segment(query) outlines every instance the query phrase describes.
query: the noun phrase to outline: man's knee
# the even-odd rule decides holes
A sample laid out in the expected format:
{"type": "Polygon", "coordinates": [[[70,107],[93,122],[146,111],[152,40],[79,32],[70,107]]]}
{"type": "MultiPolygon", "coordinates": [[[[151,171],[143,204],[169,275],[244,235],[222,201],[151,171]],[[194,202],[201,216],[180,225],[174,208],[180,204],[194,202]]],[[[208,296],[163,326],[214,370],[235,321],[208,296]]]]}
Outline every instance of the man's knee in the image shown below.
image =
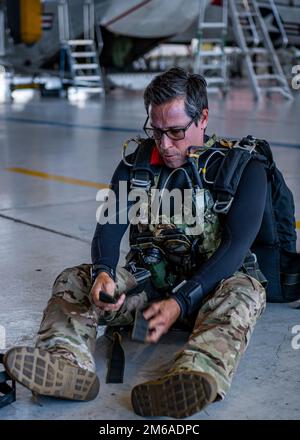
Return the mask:
{"type": "Polygon", "coordinates": [[[260,309],[265,307],[266,301],[266,292],[264,288],[259,281],[252,277],[244,273],[240,273],[232,277],[229,283],[229,289],[237,294],[240,294],[243,299],[250,302],[256,304],[256,308],[260,309]]]}
{"type": "Polygon", "coordinates": [[[92,286],[90,273],[90,269],[91,265],[87,264],[82,264],[74,267],[64,269],[57,277],[53,284],[52,295],[62,297],[69,296],[70,301],[75,300],[81,299],[85,296],[89,294],[92,286]]]}
{"type": "Polygon", "coordinates": [[[217,313],[222,313],[231,311],[230,315],[235,309],[238,314],[244,312],[250,317],[259,317],[264,311],[266,303],[266,294],[265,290],[257,280],[243,273],[239,273],[221,282],[215,292],[209,297],[208,301],[204,304],[204,308],[207,309],[218,311],[217,313]]]}

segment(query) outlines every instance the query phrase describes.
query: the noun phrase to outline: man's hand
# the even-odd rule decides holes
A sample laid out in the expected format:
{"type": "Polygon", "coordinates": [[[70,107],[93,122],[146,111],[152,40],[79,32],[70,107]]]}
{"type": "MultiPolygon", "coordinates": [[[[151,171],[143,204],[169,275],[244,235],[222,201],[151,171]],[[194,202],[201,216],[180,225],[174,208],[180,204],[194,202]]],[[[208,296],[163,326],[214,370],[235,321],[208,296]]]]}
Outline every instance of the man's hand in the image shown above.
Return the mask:
{"type": "Polygon", "coordinates": [[[91,292],[94,304],[102,310],[111,312],[119,310],[123,303],[126,297],[124,293],[121,295],[116,304],[112,304],[101,302],[99,299],[100,291],[103,291],[109,295],[113,296],[116,288],[116,285],[113,279],[105,272],[100,272],[95,281],[91,290],[91,292]]]}
{"type": "Polygon", "coordinates": [[[167,332],[172,325],[179,317],[181,312],[180,307],[176,301],[172,298],[165,300],[154,303],[145,310],[143,314],[145,318],[149,321],[149,334],[146,339],[147,342],[157,342],[163,334],[167,333],[167,332]]]}

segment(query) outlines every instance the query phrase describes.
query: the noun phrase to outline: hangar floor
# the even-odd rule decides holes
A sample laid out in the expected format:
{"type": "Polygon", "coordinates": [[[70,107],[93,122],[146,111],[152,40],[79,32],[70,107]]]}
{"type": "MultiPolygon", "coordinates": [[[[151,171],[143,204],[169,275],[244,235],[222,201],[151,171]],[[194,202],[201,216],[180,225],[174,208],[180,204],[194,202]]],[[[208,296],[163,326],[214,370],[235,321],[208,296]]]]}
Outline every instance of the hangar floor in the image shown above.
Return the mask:
{"type": "MultiPolygon", "coordinates": [[[[1,104],[0,109],[1,168],[0,177],[0,255],[1,259],[0,296],[0,324],[6,329],[6,348],[16,345],[32,345],[54,280],[63,269],[90,260],[90,243],[95,226],[96,196],[97,188],[109,182],[112,173],[120,158],[122,141],[139,132],[145,117],[141,96],[138,92],[115,91],[101,101],[92,100],[78,104],[52,98],[37,98],[27,103],[1,104]]],[[[300,419],[300,351],[292,348],[292,328],[300,323],[300,311],[296,304],[269,304],[253,335],[249,348],[242,360],[231,389],[225,401],[214,404],[201,413],[194,415],[192,419],[300,419]]],[[[126,340],[124,344],[127,358],[124,385],[105,385],[107,339],[102,335],[98,340],[96,357],[101,386],[97,399],[87,403],[78,403],[41,398],[39,406],[34,403],[28,390],[17,385],[17,401],[0,412],[0,419],[142,419],[133,413],[130,401],[130,391],[133,385],[154,376],[159,365],[167,362],[183,343],[186,336],[173,331],[155,346],[146,346],[126,340]]],[[[276,160],[295,196],[298,227],[300,218],[300,129],[299,125],[300,93],[295,93],[295,102],[288,102],[280,97],[255,103],[247,89],[235,89],[225,99],[213,94],[210,98],[210,119],[208,132],[224,136],[240,137],[249,134],[268,139],[271,143],[276,160]]]]}

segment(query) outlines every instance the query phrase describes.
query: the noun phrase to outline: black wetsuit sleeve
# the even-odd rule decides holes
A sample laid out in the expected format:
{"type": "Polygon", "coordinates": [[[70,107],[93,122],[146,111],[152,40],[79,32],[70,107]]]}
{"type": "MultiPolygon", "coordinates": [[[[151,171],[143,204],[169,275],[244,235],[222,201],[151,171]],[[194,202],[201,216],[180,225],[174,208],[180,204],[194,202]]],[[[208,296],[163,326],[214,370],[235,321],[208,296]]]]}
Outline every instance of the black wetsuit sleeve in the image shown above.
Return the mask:
{"type": "MultiPolygon", "coordinates": [[[[110,189],[114,192],[115,196],[110,201],[115,208],[116,214],[115,218],[111,217],[109,222],[103,224],[97,223],[96,228],[92,242],[91,253],[92,262],[93,266],[102,266],[110,269],[114,272],[119,259],[120,245],[121,240],[128,226],[128,210],[132,204],[128,204],[120,203],[119,192],[119,182],[124,181],[123,185],[127,185],[127,193],[130,176],[130,168],[122,162],[120,162],[113,175],[110,185],[110,189]],[[120,222],[120,210],[123,210],[122,215],[122,219],[120,222]],[[125,217],[127,222],[122,222],[125,217]],[[124,208],[126,212],[124,217],[124,208]]],[[[94,275],[95,277],[100,270],[94,270],[94,275]]]]}
{"type": "Polygon", "coordinates": [[[196,301],[196,307],[191,306],[185,295],[180,295],[180,290],[175,297],[181,308],[183,314],[196,312],[190,308],[199,308],[201,302],[222,280],[232,276],[235,271],[239,270],[247,253],[258,233],[263,217],[267,191],[267,179],[265,169],[261,163],[253,160],[247,165],[242,176],[232,205],[227,215],[220,216],[223,231],[220,245],[216,251],[201,267],[190,279],[200,285],[199,294],[199,301],[196,301]]]}

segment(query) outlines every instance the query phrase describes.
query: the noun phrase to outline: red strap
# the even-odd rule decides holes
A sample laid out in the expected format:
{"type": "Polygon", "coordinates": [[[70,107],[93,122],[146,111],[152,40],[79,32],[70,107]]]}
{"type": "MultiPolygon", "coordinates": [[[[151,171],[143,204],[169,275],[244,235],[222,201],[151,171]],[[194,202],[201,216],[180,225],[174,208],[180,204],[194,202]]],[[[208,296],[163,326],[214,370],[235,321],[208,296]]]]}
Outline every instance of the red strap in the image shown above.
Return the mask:
{"type": "Polygon", "coordinates": [[[154,146],[150,160],[150,165],[164,165],[164,162],[156,146],[154,146]]]}

